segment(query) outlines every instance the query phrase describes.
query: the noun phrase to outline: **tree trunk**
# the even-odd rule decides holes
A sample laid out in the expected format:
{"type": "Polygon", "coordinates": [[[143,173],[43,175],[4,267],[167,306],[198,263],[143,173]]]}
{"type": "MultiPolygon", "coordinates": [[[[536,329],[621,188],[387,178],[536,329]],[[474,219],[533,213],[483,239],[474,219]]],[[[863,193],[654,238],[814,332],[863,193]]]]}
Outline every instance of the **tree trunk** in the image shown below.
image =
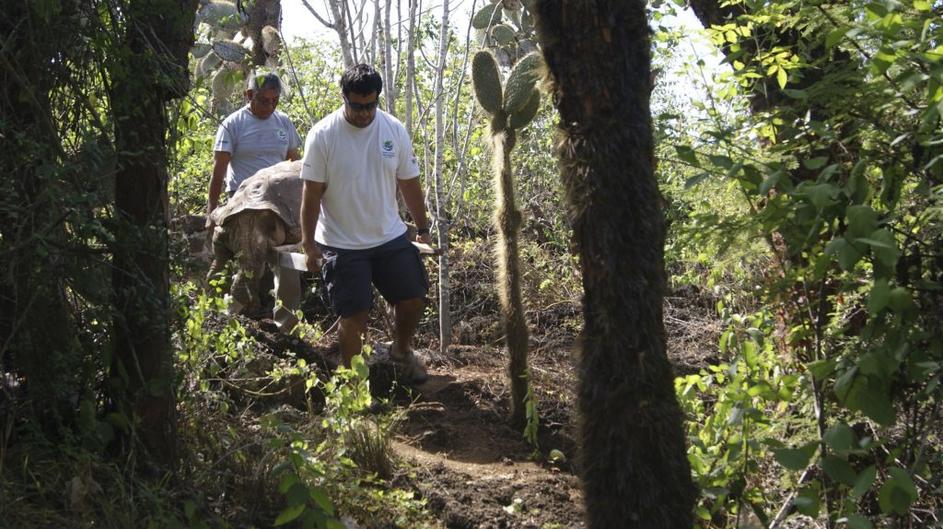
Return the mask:
{"type": "Polygon", "coordinates": [[[499,272],[497,280],[509,358],[508,376],[511,390],[510,407],[510,421],[516,427],[524,426],[526,417],[526,398],[529,382],[527,378],[527,361],[529,334],[524,313],[521,291],[521,271],[519,255],[520,228],[522,219],[516,203],[510,156],[516,142],[516,130],[508,128],[500,131],[495,124],[499,123],[503,128],[506,118],[502,111],[499,117],[495,117],[492,127],[492,149],[495,162],[500,162],[500,167],[494,167],[495,185],[495,222],[498,236],[496,258],[499,272]]]}
{"type": "Polygon", "coordinates": [[[407,49],[406,54],[407,66],[407,70],[405,82],[405,93],[404,124],[411,138],[413,131],[413,125],[412,121],[413,115],[412,105],[413,101],[413,91],[415,75],[415,58],[414,54],[415,50],[416,34],[416,13],[418,0],[408,0],[409,4],[409,17],[407,37],[407,49]]]}
{"type": "Polygon", "coordinates": [[[562,178],[583,272],[584,318],[578,392],[581,444],[580,464],[589,528],[691,528],[695,493],[686,456],[682,417],[675,395],[662,318],[662,306],[666,283],[663,254],[665,227],[660,195],[655,179],[650,109],[650,40],[643,0],[538,0],[538,34],[552,81],[552,95],[560,114],[559,152],[562,178]]]}
{"type": "Polygon", "coordinates": [[[165,141],[167,122],[164,110],[164,102],[185,94],[188,86],[187,52],[193,41],[192,29],[197,0],[132,1],[126,11],[128,54],[113,67],[112,99],[119,167],[116,177],[116,227],[113,259],[116,315],[116,346],[112,369],[114,401],[136,427],[129,440],[141,442],[155,464],[171,469],[176,459],[173,362],[169,338],[169,300],[167,220],[167,179],[165,141]]]}
{"type": "Polygon", "coordinates": [[[435,137],[435,197],[437,237],[440,250],[438,286],[439,306],[440,353],[445,354],[450,346],[452,327],[450,309],[450,295],[448,245],[449,229],[448,216],[445,210],[445,192],[443,188],[444,152],[446,145],[444,125],[445,100],[443,84],[445,73],[449,36],[449,0],[443,0],[438,61],[435,82],[435,137]]]}
{"type": "Polygon", "coordinates": [[[256,67],[277,64],[277,57],[270,58],[263,46],[264,42],[262,30],[265,26],[280,27],[281,13],[280,0],[257,0],[249,3],[247,28],[249,36],[252,40],[252,62],[256,67]]]}
{"type": "Polygon", "coordinates": [[[338,36],[345,70],[355,64],[355,53],[353,52],[351,43],[348,37],[347,23],[345,17],[344,0],[326,0],[330,10],[333,27],[338,36]]]}

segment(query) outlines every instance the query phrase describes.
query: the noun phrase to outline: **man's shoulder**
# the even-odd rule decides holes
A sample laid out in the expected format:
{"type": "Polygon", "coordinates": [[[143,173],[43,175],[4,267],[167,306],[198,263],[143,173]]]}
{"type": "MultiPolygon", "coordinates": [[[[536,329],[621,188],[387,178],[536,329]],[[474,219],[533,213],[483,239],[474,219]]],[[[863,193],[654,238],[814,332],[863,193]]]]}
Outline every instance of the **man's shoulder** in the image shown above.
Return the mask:
{"type": "Polygon", "coordinates": [[[377,117],[381,118],[386,122],[388,126],[398,129],[402,130],[404,133],[406,130],[405,125],[396,117],[379,108],[377,112],[377,117]]]}
{"type": "Polygon", "coordinates": [[[319,133],[328,132],[337,128],[340,122],[339,123],[338,117],[343,115],[338,111],[334,111],[324,116],[314,124],[311,130],[314,133],[319,133]]]}
{"type": "Polygon", "coordinates": [[[275,110],[273,113],[273,117],[275,117],[279,123],[279,124],[289,126],[293,126],[293,122],[292,122],[290,117],[285,113],[279,110],[275,110]]]}

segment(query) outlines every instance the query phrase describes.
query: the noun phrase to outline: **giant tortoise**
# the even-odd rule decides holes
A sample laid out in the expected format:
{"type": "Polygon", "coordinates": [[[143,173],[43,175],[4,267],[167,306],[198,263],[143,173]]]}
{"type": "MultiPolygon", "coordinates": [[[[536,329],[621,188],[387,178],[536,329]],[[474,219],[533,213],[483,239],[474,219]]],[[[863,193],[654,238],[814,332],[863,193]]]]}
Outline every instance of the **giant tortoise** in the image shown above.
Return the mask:
{"type": "Polygon", "coordinates": [[[300,178],[301,161],[285,161],[257,172],[242,182],[230,200],[212,212],[211,217],[216,226],[212,236],[213,260],[207,279],[218,278],[225,264],[234,258],[238,261],[238,271],[229,290],[232,300],[230,311],[256,314],[261,310],[260,293],[260,279],[268,265],[275,275],[276,303],[274,319],[278,328],[288,331],[298,322],[292,311],[300,306],[300,277],[297,271],[279,268],[276,246],[301,242],[300,209],[303,182],[300,178]]]}

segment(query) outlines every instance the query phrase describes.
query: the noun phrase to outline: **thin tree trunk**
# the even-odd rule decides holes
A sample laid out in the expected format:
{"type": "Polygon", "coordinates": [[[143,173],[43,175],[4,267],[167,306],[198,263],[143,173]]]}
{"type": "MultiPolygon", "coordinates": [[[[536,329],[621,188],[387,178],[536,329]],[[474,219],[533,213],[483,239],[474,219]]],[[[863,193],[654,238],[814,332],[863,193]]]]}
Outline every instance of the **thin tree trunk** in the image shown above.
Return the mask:
{"type": "Polygon", "coordinates": [[[382,52],[384,63],[384,77],[386,80],[386,88],[385,92],[386,102],[386,111],[392,115],[396,115],[395,103],[396,97],[396,81],[393,75],[392,54],[392,41],[390,19],[391,0],[382,0],[385,2],[384,7],[382,28],[383,28],[382,52]]]}
{"type": "Polygon", "coordinates": [[[355,54],[352,49],[352,46],[348,38],[348,32],[344,6],[345,0],[328,0],[327,2],[331,13],[332,21],[332,26],[338,36],[340,46],[345,70],[355,64],[355,54]]]}
{"type": "Polygon", "coordinates": [[[580,466],[589,528],[692,528],[695,494],[686,455],[682,416],[675,394],[671,369],[667,358],[662,306],[666,283],[664,259],[665,222],[654,172],[654,151],[650,112],[650,42],[644,0],[537,0],[538,33],[552,80],[552,95],[560,114],[558,151],[563,182],[582,266],[584,325],[579,370],[578,402],[581,442],[580,466]]]}
{"type": "Polygon", "coordinates": [[[443,85],[448,50],[449,34],[449,0],[443,0],[438,62],[436,74],[435,89],[436,96],[435,105],[435,169],[436,222],[438,243],[441,253],[439,260],[439,276],[438,280],[439,298],[440,352],[445,354],[451,343],[451,328],[448,247],[449,227],[448,216],[446,212],[445,193],[443,188],[444,152],[446,145],[444,125],[444,115],[446,104],[443,85]]]}
{"type": "Polygon", "coordinates": [[[411,137],[413,132],[413,90],[415,75],[415,58],[414,54],[415,46],[415,34],[416,10],[418,0],[409,0],[409,17],[407,37],[407,70],[405,84],[405,113],[404,122],[405,126],[411,137]]]}

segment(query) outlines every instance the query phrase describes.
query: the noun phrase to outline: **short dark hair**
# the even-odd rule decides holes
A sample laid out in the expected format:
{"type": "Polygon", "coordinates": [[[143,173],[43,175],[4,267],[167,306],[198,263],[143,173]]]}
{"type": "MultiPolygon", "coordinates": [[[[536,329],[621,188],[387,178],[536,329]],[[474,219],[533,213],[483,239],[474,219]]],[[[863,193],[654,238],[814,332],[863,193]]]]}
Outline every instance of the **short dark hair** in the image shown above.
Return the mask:
{"type": "Polygon", "coordinates": [[[375,92],[378,96],[382,90],[382,79],[379,73],[372,67],[366,64],[357,64],[347,69],[342,76],[339,83],[344,96],[348,96],[351,92],[362,95],[367,95],[375,92]]]}
{"type": "Polygon", "coordinates": [[[266,89],[274,89],[277,94],[281,95],[282,89],[282,85],[279,76],[271,71],[267,73],[250,74],[247,84],[247,90],[251,90],[254,91],[266,89]]]}

